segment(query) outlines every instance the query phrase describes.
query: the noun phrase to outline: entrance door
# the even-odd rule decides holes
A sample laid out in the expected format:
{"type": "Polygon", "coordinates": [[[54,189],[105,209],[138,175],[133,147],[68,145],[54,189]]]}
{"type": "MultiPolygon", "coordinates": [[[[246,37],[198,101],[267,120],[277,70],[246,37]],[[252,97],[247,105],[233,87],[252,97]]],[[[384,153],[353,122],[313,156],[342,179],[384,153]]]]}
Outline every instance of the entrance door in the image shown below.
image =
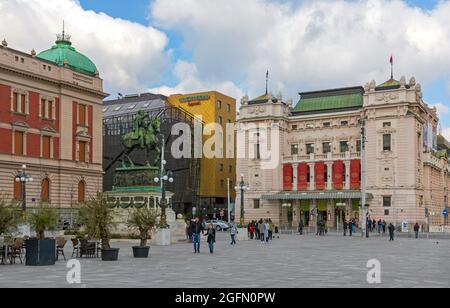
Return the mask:
{"type": "Polygon", "coordinates": [[[319,211],[318,213],[318,217],[317,221],[320,222],[318,221],[323,221],[327,222],[328,220],[328,218],[327,211],[319,211]]]}
{"type": "Polygon", "coordinates": [[[310,218],[310,211],[300,211],[300,220],[303,221],[304,226],[307,227],[309,226],[310,218]]]}

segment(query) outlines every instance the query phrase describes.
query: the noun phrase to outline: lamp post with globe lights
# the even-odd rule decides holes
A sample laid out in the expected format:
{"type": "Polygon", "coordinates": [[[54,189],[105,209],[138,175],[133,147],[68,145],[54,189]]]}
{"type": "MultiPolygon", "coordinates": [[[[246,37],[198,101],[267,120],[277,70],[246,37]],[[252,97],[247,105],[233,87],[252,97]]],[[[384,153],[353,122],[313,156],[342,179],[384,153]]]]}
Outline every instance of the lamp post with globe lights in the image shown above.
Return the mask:
{"type": "Polygon", "coordinates": [[[160,228],[163,229],[168,229],[169,225],[167,224],[166,209],[167,205],[166,194],[166,182],[172,183],[174,182],[173,175],[171,171],[166,171],[165,166],[167,163],[164,158],[164,137],[162,134],[162,144],[161,159],[161,163],[160,176],[154,178],[155,183],[160,183],[161,187],[161,198],[160,205],[161,209],[160,228]]]}
{"type": "Polygon", "coordinates": [[[242,226],[243,227],[245,223],[244,206],[244,194],[246,190],[247,192],[249,188],[246,185],[244,181],[244,174],[241,174],[241,180],[239,183],[239,185],[235,187],[235,190],[238,191],[240,190],[241,194],[241,198],[240,217],[240,226],[242,226]]]}
{"type": "Polygon", "coordinates": [[[29,182],[33,182],[33,180],[32,176],[28,173],[26,172],[27,166],[24,164],[21,169],[18,173],[15,178],[15,181],[22,184],[21,186],[22,190],[22,209],[24,213],[26,210],[26,183],[29,182]]]}

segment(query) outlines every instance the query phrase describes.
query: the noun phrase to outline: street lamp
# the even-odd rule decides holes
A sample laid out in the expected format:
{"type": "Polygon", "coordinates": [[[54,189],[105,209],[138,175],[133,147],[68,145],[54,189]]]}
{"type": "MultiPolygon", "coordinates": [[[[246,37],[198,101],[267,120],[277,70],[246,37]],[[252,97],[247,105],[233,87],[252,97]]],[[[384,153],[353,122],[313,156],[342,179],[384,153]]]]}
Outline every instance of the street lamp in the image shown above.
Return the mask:
{"type": "Polygon", "coordinates": [[[33,182],[33,179],[31,175],[26,172],[27,166],[24,164],[21,169],[16,176],[15,179],[16,182],[21,182],[22,186],[22,209],[25,213],[26,209],[26,183],[29,182],[33,182]]]}
{"type": "Polygon", "coordinates": [[[154,179],[155,183],[161,183],[161,199],[160,203],[161,211],[160,228],[166,229],[168,227],[166,215],[166,208],[167,204],[166,195],[166,182],[173,183],[174,181],[171,171],[166,171],[164,166],[165,166],[167,162],[163,159],[161,161],[161,172],[159,177],[155,177],[154,179]]]}
{"type": "Polygon", "coordinates": [[[236,186],[235,189],[236,191],[240,190],[241,194],[241,202],[240,219],[240,224],[242,227],[245,223],[244,210],[244,194],[249,188],[245,185],[244,178],[244,174],[241,174],[241,181],[239,182],[239,186],[236,186]]]}

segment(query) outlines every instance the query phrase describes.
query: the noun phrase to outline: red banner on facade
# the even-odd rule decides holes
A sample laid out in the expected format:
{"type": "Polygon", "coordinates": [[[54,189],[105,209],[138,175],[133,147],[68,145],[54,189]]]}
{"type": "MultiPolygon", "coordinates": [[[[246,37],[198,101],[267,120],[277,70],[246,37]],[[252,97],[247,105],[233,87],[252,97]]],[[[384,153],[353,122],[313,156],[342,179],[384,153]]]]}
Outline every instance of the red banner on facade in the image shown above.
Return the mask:
{"type": "Polygon", "coordinates": [[[283,167],[283,189],[286,191],[291,191],[293,188],[293,171],[292,164],[285,164],[283,167]]]}
{"type": "Polygon", "coordinates": [[[350,185],[352,190],[356,190],[360,189],[361,185],[361,164],[360,160],[352,160],[350,166],[350,185]]]}
{"type": "Polygon", "coordinates": [[[345,168],[344,163],[343,161],[335,161],[333,165],[333,183],[334,189],[341,190],[343,189],[344,184],[343,180],[344,168],[345,168]]]}
{"type": "Polygon", "coordinates": [[[300,163],[298,166],[298,189],[299,191],[303,191],[308,189],[308,185],[309,179],[308,180],[309,174],[309,167],[307,163],[300,163]]]}
{"type": "Polygon", "coordinates": [[[319,162],[315,164],[315,184],[316,190],[324,190],[325,188],[325,166],[324,162],[319,162]]]}

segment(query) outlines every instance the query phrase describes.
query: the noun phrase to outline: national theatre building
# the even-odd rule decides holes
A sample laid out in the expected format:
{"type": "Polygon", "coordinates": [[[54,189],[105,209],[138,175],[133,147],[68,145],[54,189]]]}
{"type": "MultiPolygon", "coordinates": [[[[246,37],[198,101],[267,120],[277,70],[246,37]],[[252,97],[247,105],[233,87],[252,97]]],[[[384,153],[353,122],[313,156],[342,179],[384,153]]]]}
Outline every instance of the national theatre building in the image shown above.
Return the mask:
{"type": "MultiPolygon", "coordinates": [[[[404,76],[399,81],[391,79],[381,85],[373,81],[364,86],[300,93],[299,102],[294,106],[291,101],[283,101],[281,94],[275,97],[269,93],[252,100],[243,97],[238,118],[238,152],[240,145],[246,156],[238,156],[237,171],[239,182],[242,175],[248,189],[244,195],[245,222],[268,217],[281,226],[297,226],[302,219],[306,226],[325,220],[331,229],[346,220],[353,219],[360,221],[363,184],[370,218],[399,224],[407,220],[411,226],[417,222],[423,226],[444,224],[443,210],[448,207],[448,191],[450,184],[447,142],[438,133],[439,121],[436,108],[431,108],[423,101],[421,85],[412,77],[408,83],[404,76]],[[268,166],[263,151],[265,147],[271,156],[280,158],[275,166],[268,166]],[[262,128],[267,128],[268,133],[263,133],[262,128]]],[[[238,193],[236,207],[238,216],[240,213],[240,193],[238,193]]]]}

